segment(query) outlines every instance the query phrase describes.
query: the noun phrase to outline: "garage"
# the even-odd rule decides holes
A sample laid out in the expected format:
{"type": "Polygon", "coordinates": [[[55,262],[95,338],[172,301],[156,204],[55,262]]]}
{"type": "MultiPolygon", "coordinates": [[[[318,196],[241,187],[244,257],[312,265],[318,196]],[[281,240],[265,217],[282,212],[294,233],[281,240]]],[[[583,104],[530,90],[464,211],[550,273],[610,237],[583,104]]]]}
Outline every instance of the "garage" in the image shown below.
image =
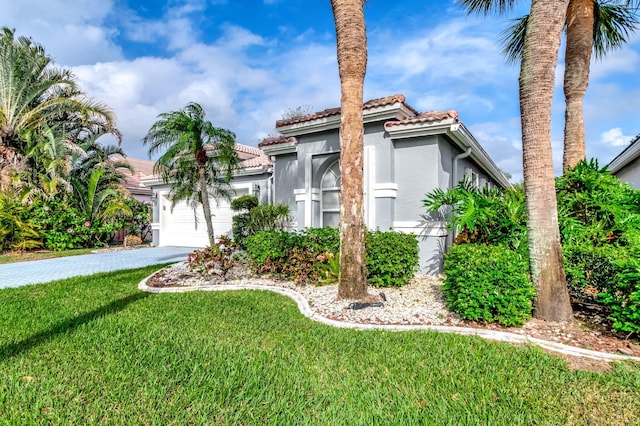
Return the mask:
{"type": "MultiPolygon", "coordinates": [[[[202,206],[198,205],[195,211],[192,207],[185,202],[178,202],[172,210],[168,190],[158,193],[158,198],[160,214],[159,240],[158,245],[163,246],[204,247],[209,244],[202,206]]],[[[226,200],[218,200],[211,198],[210,203],[213,217],[212,222],[215,236],[226,235],[231,236],[233,212],[230,207],[230,202],[226,200]]],[[[234,198],[250,193],[248,188],[235,188],[234,198]]]]}

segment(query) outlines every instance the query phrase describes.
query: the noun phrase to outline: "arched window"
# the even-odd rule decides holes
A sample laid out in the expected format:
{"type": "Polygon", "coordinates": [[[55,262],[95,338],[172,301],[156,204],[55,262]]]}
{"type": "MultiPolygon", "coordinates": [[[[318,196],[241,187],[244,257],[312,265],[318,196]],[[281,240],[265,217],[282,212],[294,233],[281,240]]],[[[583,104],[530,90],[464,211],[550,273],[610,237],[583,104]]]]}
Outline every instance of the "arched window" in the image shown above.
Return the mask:
{"type": "Polygon", "coordinates": [[[322,227],[338,227],[339,223],[340,201],[340,180],[341,178],[339,166],[339,161],[335,161],[326,171],[322,179],[321,186],[322,195],[321,199],[322,221],[322,227]]]}

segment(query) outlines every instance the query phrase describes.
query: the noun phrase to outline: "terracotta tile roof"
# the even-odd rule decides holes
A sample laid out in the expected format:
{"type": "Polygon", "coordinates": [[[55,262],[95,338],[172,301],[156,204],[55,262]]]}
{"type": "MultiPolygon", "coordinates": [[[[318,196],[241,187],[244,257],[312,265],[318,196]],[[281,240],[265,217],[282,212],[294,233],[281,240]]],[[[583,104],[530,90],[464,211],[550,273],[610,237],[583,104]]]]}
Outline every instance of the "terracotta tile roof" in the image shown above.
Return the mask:
{"type": "Polygon", "coordinates": [[[390,127],[402,125],[412,124],[431,123],[451,119],[455,120],[457,123],[459,120],[459,116],[457,111],[453,110],[449,110],[447,111],[429,111],[418,114],[416,117],[399,121],[390,121],[385,123],[385,129],[390,127]]]}
{"type": "Polygon", "coordinates": [[[263,141],[259,143],[258,147],[262,148],[262,147],[288,143],[296,144],[298,140],[294,137],[280,136],[276,136],[278,137],[271,137],[263,139],[263,141]]]}
{"type": "Polygon", "coordinates": [[[272,166],[272,164],[268,156],[264,154],[250,159],[243,160],[239,165],[241,169],[249,168],[264,167],[272,166]]]}
{"type": "MultiPolygon", "coordinates": [[[[134,170],[134,174],[141,174],[147,176],[153,175],[153,167],[155,163],[154,161],[134,158],[128,157],[123,157],[119,155],[115,155],[110,158],[114,161],[126,162],[132,166],[134,170]]],[[[122,169],[121,171],[126,174],[130,175],[132,173],[126,169],[122,169]]]]}
{"type": "Polygon", "coordinates": [[[153,168],[155,161],[119,156],[121,155],[116,155],[110,158],[113,161],[125,162],[131,165],[133,169],[133,174],[130,170],[123,168],[118,170],[124,174],[123,186],[130,191],[138,193],[151,193],[151,189],[141,185],[141,180],[149,177],[153,175],[153,168]]]}
{"type": "Polygon", "coordinates": [[[250,146],[238,143],[235,144],[235,149],[241,159],[247,159],[263,155],[263,152],[257,147],[250,146]]]}
{"type": "MultiPolygon", "coordinates": [[[[276,128],[290,125],[305,122],[337,115],[339,115],[341,110],[340,107],[336,107],[323,110],[324,111],[315,112],[305,115],[276,121],[276,128]]],[[[405,102],[405,95],[400,94],[369,100],[363,104],[363,110],[371,109],[384,106],[392,105],[397,103],[401,103],[408,109],[417,115],[417,111],[405,102]]]]}

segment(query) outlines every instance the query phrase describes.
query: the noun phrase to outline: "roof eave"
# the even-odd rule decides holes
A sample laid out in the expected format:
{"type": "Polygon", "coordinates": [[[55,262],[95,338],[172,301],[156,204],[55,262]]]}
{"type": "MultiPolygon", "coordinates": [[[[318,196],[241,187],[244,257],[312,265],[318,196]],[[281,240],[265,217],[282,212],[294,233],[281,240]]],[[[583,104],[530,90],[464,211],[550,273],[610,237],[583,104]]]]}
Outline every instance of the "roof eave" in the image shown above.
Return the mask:
{"type": "Polygon", "coordinates": [[[640,137],[637,137],[625,150],[611,161],[608,166],[608,170],[612,173],[616,173],[634,160],[640,156],[640,137]]]}
{"type": "Polygon", "coordinates": [[[386,130],[392,139],[400,139],[444,134],[449,136],[450,139],[464,151],[468,146],[472,148],[471,158],[481,165],[491,177],[503,187],[511,187],[512,185],[478,142],[464,125],[456,120],[452,118],[432,123],[412,123],[390,126],[386,130]]]}
{"type": "MultiPolygon", "coordinates": [[[[341,118],[339,113],[335,115],[292,124],[275,128],[278,132],[286,136],[294,136],[319,132],[324,131],[339,129],[341,118]]],[[[364,124],[375,122],[384,121],[404,120],[415,116],[414,112],[404,104],[398,102],[393,104],[363,109],[363,120],[364,124]]]]}
{"type": "Polygon", "coordinates": [[[263,152],[267,155],[276,155],[293,153],[297,153],[297,142],[288,142],[284,143],[277,144],[264,146],[262,148],[263,152]]]}

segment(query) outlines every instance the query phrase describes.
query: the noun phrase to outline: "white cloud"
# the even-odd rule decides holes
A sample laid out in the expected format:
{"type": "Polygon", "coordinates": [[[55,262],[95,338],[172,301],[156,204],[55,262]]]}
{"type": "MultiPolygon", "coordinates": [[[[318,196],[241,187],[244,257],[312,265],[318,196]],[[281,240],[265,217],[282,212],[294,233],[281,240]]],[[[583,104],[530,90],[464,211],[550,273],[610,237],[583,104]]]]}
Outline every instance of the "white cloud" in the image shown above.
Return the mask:
{"type": "Polygon", "coordinates": [[[31,37],[34,41],[43,45],[45,49],[60,65],[68,66],[105,61],[117,60],[122,57],[122,49],[111,40],[117,34],[117,30],[105,26],[105,21],[113,9],[113,0],[76,0],[71,8],[66,0],[49,0],[45,6],[39,0],[22,0],[18,2],[2,2],[2,16],[4,24],[15,30],[17,34],[31,37]]]}
{"type": "Polygon", "coordinates": [[[612,146],[617,147],[628,145],[633,136],[624,135],[621,128],[613,128],[601,133],[601,143],[612,146]]]}

